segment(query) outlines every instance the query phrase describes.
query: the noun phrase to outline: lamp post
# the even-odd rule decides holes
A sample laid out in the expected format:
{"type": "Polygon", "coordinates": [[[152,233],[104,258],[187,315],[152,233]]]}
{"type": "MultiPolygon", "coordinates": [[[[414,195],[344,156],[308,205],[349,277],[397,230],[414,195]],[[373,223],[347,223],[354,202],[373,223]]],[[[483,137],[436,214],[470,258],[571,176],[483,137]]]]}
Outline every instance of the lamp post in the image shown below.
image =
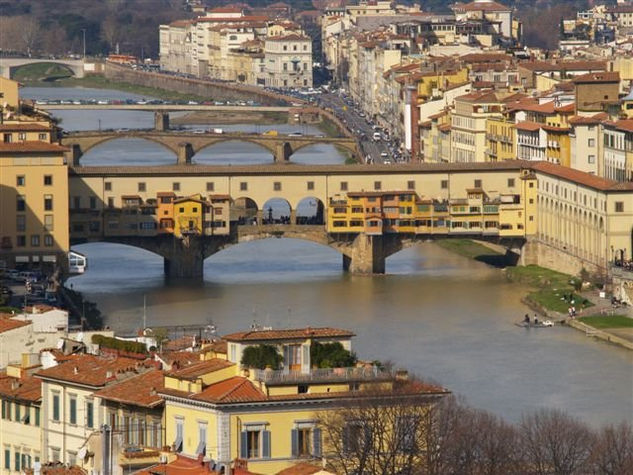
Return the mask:
{"type": "Polygon", "coordinates": [[[86,54],[86,29],[84,28],[81,29],[83,36],[83,58],[85,62],[86,54]]]}

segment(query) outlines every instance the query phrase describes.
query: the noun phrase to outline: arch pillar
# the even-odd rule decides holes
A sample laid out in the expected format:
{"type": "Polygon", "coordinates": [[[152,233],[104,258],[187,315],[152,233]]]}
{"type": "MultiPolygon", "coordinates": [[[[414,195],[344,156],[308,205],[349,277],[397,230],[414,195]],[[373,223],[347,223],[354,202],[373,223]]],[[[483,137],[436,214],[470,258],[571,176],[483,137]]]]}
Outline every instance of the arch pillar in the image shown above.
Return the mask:
{"type": "Polygon", "coordinates": [[[199,236],[190,236],[183,239],[178,239],[174,238],[170,249],[164,249],[163,253],[164,261],[164,271],[165,275],[168,280],[177,280],[181,279],[202,281],[203,277],[203,268],[205,255],[204,242],[203,238],[199,236]]]}
{"type": "Polygon", "coordinates": [[[177,155],[177,165],[190,165],[195,152],[191,143],[186,142],[182,142],[178,144],[177,155]]]}
{"type": "Polygon", "coordinates": [[[80,166],[80,158],[82,157],[83,153],[81,145],[76,143],[68,144],[69,151],[65,152],[66,160],[67,162],[73,164],[71,165],[75,167],[80,166]]]}
{"type": "Polygon", "coordinates": [[[343,260],[343,269],[353,274],[367,275],[372,274],[381,274],[385,273],[385,267],[386,255],[382,235],[369,235],[361,233],[356,236],[351,245],[349,255],[344,255],[343,260]]]}
{"type": "Polygon", "coordinates": [[[288,163],[289,159],[292,152],[290,145],[286,142],[282,142],[275,145],[275,149],[273,154],[274,162],[277,163],[288,163]]]}
{"type": "Polygon", "coordinates": [[[155,131],[166,131],[170,129],[170,119],[169,112],[165,111],[156,111],[154,115],[154,127],[155,131]]]}

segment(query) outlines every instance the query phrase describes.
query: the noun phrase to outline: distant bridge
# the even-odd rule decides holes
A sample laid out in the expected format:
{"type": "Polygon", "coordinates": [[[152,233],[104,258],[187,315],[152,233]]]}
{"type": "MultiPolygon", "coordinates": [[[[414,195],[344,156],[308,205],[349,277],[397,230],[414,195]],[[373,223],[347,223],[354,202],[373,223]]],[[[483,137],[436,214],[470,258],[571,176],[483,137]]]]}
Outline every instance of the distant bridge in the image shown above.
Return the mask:
{"type": "Polygon", "coordinates": [[[76,78],[84,78],[84,60],[62,59],[51,59],[43,58],[39,59],[35,58],[0,58],[0,76],[8,78],[11,78],[15,70],[22,66],[31,64],[48,63],[56,64],[64,66],[72,72],[76,78]]]}
{"type": "Polygon", "coordinates": [[[124,103],[120,104],[39,104],[38,107],[47,110],[119,110],[142,111],[161,111],[165,112],[188,111],[244,112],[287,112],[293,107],[287,106],[254,106],[194,104],[129,104],[124,103]]]}
{"type": "Polygon", "coordinates": [[[70,158],[74,166],[79,166],[81,156],[94,147],[107,141],[124,138],[136,138],[148,140],[157,143],[177,154],[177,163],[181,165],[191,164],[193,156],[201,150],[214,144],[229,141],[242,141],[254,143],[270,151],[276,163],[284,163],[289,161],[291,155],[302,148],[321,143],[331,144],[341,147],[350,152],[353,157],[360,161],[358,142],[352,138],[340,138],[311,136],[269,135],[242,133],[229,133],[215,134],[211,133],[197,134],[190,131],[183,132],[177,131],[152,131],[131,130],[127,131],[90,131],[70,133],[62,137],[62,145],[70,147],[70,158]]]}

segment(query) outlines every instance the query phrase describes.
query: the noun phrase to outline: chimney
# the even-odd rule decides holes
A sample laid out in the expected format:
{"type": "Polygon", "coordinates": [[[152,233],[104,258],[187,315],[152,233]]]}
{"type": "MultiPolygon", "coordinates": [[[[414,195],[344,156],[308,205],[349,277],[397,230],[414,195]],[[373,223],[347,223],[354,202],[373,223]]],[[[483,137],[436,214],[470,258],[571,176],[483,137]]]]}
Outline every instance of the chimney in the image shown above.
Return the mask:
{"type": "Polygon", "coordinates": [[[108,379],[112,378],[113,374],[112,371],[107,371],[106,374],[106,378],[108,379]]]}
{"type": "Polygon", "coordinates": [[[79,369],[76,365],[73,369],[73,374],[75,374],[75,375],[79,373],[79,369]]]}
{"type": "Polygon", "coordinates": [[[157,393],[156,388],[152,386],[150,389],[150,394],[151,396],[155,396],[157,393]]]}

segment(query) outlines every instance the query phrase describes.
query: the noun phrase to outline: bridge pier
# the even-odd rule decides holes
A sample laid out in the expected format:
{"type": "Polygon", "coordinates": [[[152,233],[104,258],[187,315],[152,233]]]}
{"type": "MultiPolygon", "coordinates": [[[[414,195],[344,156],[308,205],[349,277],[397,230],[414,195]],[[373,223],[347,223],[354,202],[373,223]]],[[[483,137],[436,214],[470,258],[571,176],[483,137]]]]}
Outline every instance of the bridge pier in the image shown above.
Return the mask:
{"type": "Polygon", "coordinates": [[[194,152],[192,144],[187,142],[182,142],[178,144],[177,161],[177,165],[187,165],[191,164],[192,157],[194,156],[194,152]]]}
{"type": "Polygon", "coordinates": [[[168,280],[196,280],[201,281],[203,278],[203,267],[205,255],[203,238],[196,236],[190,236],[181,240],[174,238],[172,248],[163,254],[164,258],[164,271],[165,275],[168,280]]]}
{"type": "Polygon", "coordinates": [[[362,233],[356,236],[350,248],[351,251],[349,255],[343,255],[343,269],[353,274],[367,275],[374,274],[384,274],[386,257],[384,248],[383,237],[380,235],[367,235],[362,233]]]}
{"type": "Polygon", "coordinates": [[[161,111],[156,111],[154,115],[155,128],[154,126],[155,131],[168,131],[170,128],[170,119],[169,112],[161,111]]]}
{"type": "Polygon", "coordinates": [[[80,144],[68,144],[69,151],[65,153],[67,163],[71,164],[75,167],[80,166],[80,159],[83,154],[80,144]]]}
{"type": "Polygon", "coordinates": [[[292,154],[292,150],[290,149],[290,145],[286,142],[276,144],[274,153],[273,157],[275,163],[285,163],[289,162],[290,155],[292,154]]]}

